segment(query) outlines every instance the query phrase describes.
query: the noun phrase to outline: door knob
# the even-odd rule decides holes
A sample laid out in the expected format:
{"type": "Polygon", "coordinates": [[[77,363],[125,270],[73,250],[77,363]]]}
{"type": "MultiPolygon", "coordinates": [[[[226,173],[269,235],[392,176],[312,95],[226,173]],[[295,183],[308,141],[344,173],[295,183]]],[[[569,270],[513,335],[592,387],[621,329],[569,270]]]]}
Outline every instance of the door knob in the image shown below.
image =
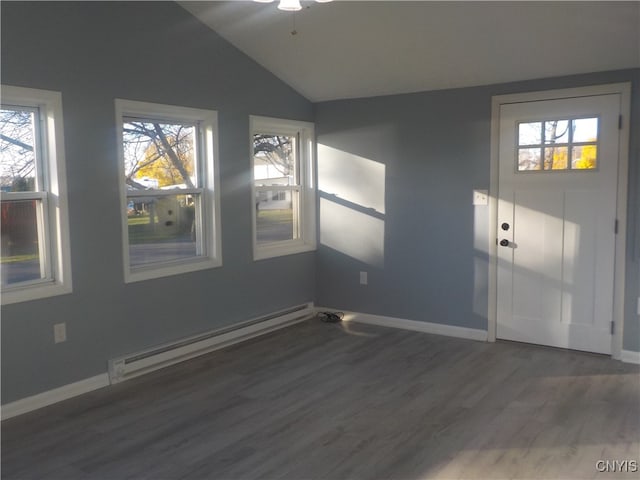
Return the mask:
{"type": "Polygon", "coordinates": [[[505,239],[503,239],[499,242],[501,246],[505,247],[509,246],[509,240],[505,239]]]}

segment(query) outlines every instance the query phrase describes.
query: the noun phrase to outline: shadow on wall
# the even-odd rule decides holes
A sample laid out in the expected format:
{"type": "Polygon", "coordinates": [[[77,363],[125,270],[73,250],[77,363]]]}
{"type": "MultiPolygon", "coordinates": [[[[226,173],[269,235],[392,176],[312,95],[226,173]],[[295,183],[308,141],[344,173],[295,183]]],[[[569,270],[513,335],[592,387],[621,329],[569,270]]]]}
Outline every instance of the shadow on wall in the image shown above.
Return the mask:
{"type": "Polygon", "coordinates": [[[385,259],[384,243],[385,233],[385,194],[386,168],[384,164],[325,145],[318,145],[318,173],[320,197],[320,243],[324,245],[371,266],[383,268],[385,259]]]}

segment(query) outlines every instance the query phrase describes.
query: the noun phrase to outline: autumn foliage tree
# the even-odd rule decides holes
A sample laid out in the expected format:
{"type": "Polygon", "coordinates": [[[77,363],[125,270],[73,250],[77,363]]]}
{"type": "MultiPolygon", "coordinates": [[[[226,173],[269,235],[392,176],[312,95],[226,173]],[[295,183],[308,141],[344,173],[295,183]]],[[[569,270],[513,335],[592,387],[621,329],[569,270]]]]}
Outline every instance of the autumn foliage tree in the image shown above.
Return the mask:
{"type": "Polygon", "coordinates": [[[140,167],[135,174],[135,179],[141,179],[146,177],[156,179],[159,187],[175,185],[184,183],[188,185],[193,177],[194,173],[193,163],[192,159],[193,149],[191,144],[190,137],[180,141],[170,135],[167,140],[175,155],[168,155],[165,150],[161,148],[155,143],[151,143],[147,149],[144,159],[140,167]]]}
{"type": "Polygon", "coordinates": [[[159,187],[183,184],[188,188],[194,188],[193,178],[194,174],[194,126],[131,121],[125,124],[123,130],[127,184],[135,189],[143,189],[148,188],[140,181],[145,177],[157,180],[159,187]]]}
{"type": "Polygon", "coordinates": [[[596,168],[597,149],[596,138],[588,138],[586,142],[592,142],[594,144],[568,145],[568,134],[570,126],[573,122],[565,121],[547,121],[545,123],[547,130],[545,136],[547,143],[544,150],[544,170],[588,169],[592,169],[596,168]],[[553,145],[559,143],[562,145],[553,145]]]}

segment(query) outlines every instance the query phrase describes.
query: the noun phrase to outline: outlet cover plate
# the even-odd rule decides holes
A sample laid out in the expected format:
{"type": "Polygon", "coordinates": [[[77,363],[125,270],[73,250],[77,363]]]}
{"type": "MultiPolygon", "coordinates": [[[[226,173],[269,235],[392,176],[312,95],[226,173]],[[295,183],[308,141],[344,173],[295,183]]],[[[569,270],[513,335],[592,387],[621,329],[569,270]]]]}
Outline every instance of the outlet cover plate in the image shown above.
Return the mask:
{"type": "Polygon", "coordinates": [[[473,205],[485,206],[488,205],[488,190],[479,190],[475,189],[473,193],[473,205]]]}
{"type": "Polygon", "coordinates": [[[54,343],[58,343],[65,342],[66,340],[66,323],[62,323],[54,324],[54,343]]]}

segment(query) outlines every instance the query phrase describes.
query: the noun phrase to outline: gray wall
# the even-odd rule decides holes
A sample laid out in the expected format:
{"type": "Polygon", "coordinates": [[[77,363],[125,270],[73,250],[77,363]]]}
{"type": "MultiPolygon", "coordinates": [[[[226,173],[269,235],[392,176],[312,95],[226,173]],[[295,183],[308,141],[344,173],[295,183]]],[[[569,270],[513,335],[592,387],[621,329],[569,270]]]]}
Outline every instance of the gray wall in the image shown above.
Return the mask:
{"type": "Polygon", "coordinates": [[[629,187],[628,248],[627,257],[624,349],[640,351],[640,335],[636,304],[638,292],[639,219],[640,70],[636,69],[499,85],[362,99],[325,102],[316,105],[316,129],[319,147],[320,228],[321,242],[317,256],[317,305],[381,315],[481,329],[487,328],[487,269],[488,207],[474,207],[471,203],[473,189],[489,189],[491,117],[491,99],[493,95],[618,82],[632,81],[632,106],[629,187]],[[359,273],[368,270],[368,286],[359,286],[359,273]],[[354,180],[351,184],[336,182],[345,172],[354,180]],[[337,212],[346,212],[351,221],[343,222],[336,219],[337,212]],[[352,173],[350,165],[358,165],[352,173]]]}
{"type": "Polygon", "coordinates": [[[249,155],[249,114],[313,121],[313,105],[199,22],[174,2],[1,3],[1,32],[2,84],[62,91],[69,195],[73,285],[73,294],[2,307],[2,404],[107,371],[108,358],[315,299],[315,265],[313,253],[256,262],[252,261],[249,155]],[[223,264],[221,268],[125,285],[123,281],[122,252],[114,112],[114,97],[218,110],[219,118],[223,264]],[[68,342],[54,345],[52,324],[67,321],[68,342]]]}
{"type": "Polygon", "coordinates": [[[638,160],[640,111],[638,70],[483,87],[317,104],[315,114],[311,104],[173,3],[14,3],[1,2],[1,82],[5,84],[62,91],[71,225],[73,294],[2,307],[2,404],[104,372],[108,358],[315,299],[317,304],[384,315],[486,329],[487,255],[479,247],[486,236],[486,209],[470,206],[471,190],[489,187],[489,152],[491,95],[621,81],[634,81],[626,316],[624,348],[640,351],[640,335],[635,300],[640,289],[637,240],[640,181],[638,160]],[[124,285],[114,115],[114,97],[211,109],[219,111],[222,203],[223,268],[124,285]],[[350,153],[350,187],[330,182],[332,165],[321,162],[321,245],[319,252],[252,262],[248,120],[250,114],[315,121],[321,153],[331,148],[350,153]],[[67,321],[68,341],[54,346],[52,324],[67,321]],[[358,286],[358,271],[369,271],[369,286],[358,286]]]}

